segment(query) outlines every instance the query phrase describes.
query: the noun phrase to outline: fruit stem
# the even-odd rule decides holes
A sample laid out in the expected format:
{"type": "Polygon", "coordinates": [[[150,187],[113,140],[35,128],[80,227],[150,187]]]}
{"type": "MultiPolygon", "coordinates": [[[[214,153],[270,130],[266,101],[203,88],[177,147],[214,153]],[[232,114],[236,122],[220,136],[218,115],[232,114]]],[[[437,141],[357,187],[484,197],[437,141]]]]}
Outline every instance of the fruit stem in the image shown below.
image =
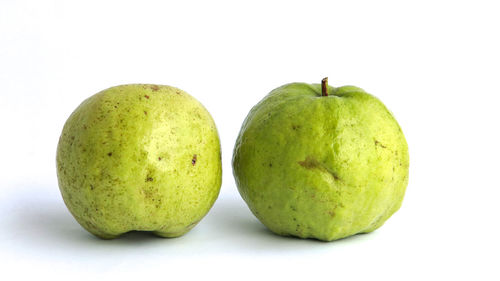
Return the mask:
{"type": "Polygon", "coordinates": [[[327,92],[328,82],[328,77],[326,77],[322,79],[321,84],[322,88],[322,92],[321,95],[324,96],[328,96],[328,90],[327,92]]]}

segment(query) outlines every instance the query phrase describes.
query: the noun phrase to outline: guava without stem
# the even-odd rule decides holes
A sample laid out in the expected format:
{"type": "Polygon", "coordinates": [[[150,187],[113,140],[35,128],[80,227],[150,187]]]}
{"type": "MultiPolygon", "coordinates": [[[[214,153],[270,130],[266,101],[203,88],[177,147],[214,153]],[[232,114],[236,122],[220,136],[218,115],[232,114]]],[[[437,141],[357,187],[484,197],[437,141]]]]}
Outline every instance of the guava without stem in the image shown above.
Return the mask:
{"type": "Polygon", "coordinates": [[[174,87],[148,84],[132,84],[113,87],[96,94],[83,102],[71,115],[64,126],[57,149],[57,172],[60,190],[65,203],[72,214],[85,229],[98,237],[109,239],[130,231],[151,231],[162,237],[176,237],[185,233],[195,226],[209,210],[218,196],[221,184],[221,154],[219,138],[213,119],[205,108],[195,99],[183,91],[174,87]]]}
{"type": "Polygon", "coordinates": [[[291,83],[273,90],[251,110],[243,124],[234,149],[233,160],[233,171],[240,194],[256,217],[273,232],[279,234],[330,241],[361,233],[370,232],[382,226],[389,217],[400,208],[408,182],[409,166],[408,147],[402,130],[389,110],[376,98],[358,87],[348,86],[336,88],[328,86],[325,78],[322,84],[291,83]]]}

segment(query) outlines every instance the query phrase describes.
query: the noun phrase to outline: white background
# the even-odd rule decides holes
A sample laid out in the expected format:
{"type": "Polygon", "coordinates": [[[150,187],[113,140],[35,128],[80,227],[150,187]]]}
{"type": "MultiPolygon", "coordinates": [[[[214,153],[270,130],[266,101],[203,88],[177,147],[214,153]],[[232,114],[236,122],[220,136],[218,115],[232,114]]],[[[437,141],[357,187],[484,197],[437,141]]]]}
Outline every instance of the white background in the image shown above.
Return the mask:
{"type": "Polygon", "coordinates": [[[165,280],[190,279],[255,280],[259,279],[345,280],[367,278],[378,280],[418,280],[462,278],[469,280],[499,280],[500,222],[499,148],[500,10],[493,1],[233,1],[54,1],[20,1],[0,0],[0,273],[16,279],[81,279],[98,277],[146,280],[150,278],[165,280]],[[356,85],[379,97],[395,115],[406,135],[410,150],[410,180],[403,207],[377,232],[329,243],[280,237],[269,232],[251,214],[237,192],[230,165],[233,145],[242,123],[250,108],[274,88],[289,82],[317,83],[325,76],[329,76],[331,86],[356,85]],[[223,155],[223,183],[219,199],[204,220],[185,236],[175,239],[161,239],[144,233],[133,233],[111,241],[98,240],[83,230],[67,211],[58,190],[55,166],[55,154],[58,138],[66,118],[87,97],[107,87],[126,83],[157,83],[179,87],[200,100],[213,115],[221,136],[223,155]]]}

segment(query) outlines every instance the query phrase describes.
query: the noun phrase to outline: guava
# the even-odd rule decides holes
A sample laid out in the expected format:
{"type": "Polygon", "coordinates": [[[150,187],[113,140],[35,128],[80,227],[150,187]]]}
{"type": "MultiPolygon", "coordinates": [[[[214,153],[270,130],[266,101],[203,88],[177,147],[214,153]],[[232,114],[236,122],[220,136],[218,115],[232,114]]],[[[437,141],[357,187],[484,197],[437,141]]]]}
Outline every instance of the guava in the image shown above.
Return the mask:
{"type": "Polygon", "coordinates": [[[133,84],[113,87],[97,93],[80,104],[65,123],[57,149],[57,173],[60,190],[66,206],[81,226],[98,237],[110,239],[130,231],[150,231],[161,237],[176,237],[182,235],[194,227],[210,209],[218,196],[221,184],[221,154],[220,143],[216,127],[210,114],[198,101],[182,90],[169,86],[146,84],[133,84]]]}
{"type": "Polygon", "coordinates": [[[291,83],[273,90],[250,111],[243,124],[234,148],[233,161],[233,172],[239,192],[255,216],[272,231],[280,235],[292,236],[330,241],[361,233],[371,232],[383,225],[386,220],[400,208],[408,182],[409,168],[408,146],[402,131],[394,117],[379,99],[354,86],[330,87],[325,78],[321,84],[291,83]]]}

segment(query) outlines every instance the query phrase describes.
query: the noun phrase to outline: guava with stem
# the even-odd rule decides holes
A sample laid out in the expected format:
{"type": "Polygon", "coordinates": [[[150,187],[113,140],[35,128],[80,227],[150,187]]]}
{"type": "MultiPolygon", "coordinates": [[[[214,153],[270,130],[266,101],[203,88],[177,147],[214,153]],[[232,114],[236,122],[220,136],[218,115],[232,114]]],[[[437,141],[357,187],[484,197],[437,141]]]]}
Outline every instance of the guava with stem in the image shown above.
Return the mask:
{"type": "Polygon", "coordinates": [[[407,143],[400,127],[393,115],[379,99],[354,86],[331,87],[324,78],[321,84],[290,83],[273,90],[250,111],[243,124],[234,148],[233,161],[233,172],[239,192],[253,213],[264,225],[277,234],[330,241],[361,233],[371,232],[383,225],[386,220],[400,208],[408,182],[409,168],[409,156],[407,143]]]}

